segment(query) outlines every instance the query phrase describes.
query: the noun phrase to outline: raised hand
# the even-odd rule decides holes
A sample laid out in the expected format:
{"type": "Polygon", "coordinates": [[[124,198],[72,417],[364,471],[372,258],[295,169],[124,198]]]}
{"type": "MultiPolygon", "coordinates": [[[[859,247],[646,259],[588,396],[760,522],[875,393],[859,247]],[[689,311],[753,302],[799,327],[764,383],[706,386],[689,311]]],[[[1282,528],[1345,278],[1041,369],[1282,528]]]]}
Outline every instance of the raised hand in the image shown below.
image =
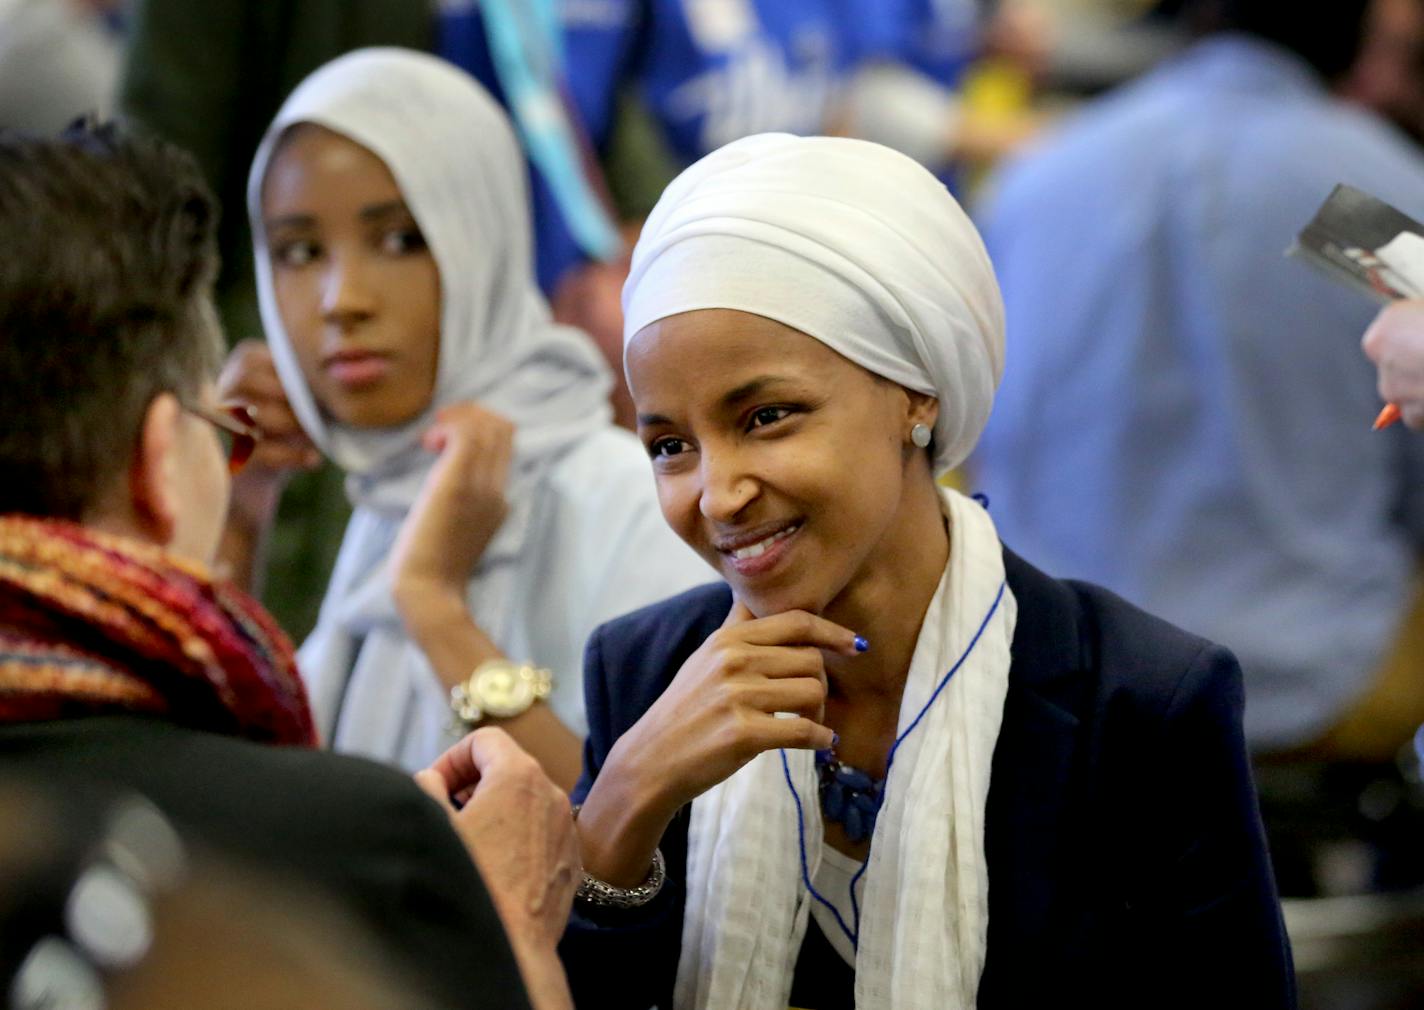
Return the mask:
{"type": "Polygon", "coordinates": [[[295,473],[312,469],[320,464],[321,456],[297,420],[281,384],[269,349],[263,340],[247,339],[238,344],[226,360],[218,378],[218,397],[223,402],[237,401],[248,405],[263,435],[247,465],[234,481],[233,492],[234,509],[242,513],[242,517],[255,522],[265,521],[285,480],[295,473]]]}
{"type": "Polygon", "coordinates": [[[723,626],[689,657],[663,695],[614,746],[590,792],[579,821],[585,862],[594,876],[620,886],[633,886],[645,875],[657,842],[676,811],[712,786],[731,776],[759,753],[780,748],[825,749],[833,745],[834,733],[822,724],[827,688],[824,652],[856,656],[858,637],[851,631],[806,611],[791,611],[757,620],[738,600],[723,626]]]}
{"type": "Polygon", "coordinates": [[[221,402],[239,402],[247,405],[263,434],[245,468],[233,479],[228,517],[220,550],[218,571],[253,593],[259,591],[264,543],[286,481],[295,473],[317,468],[322,457],[297,420],[278,377],[269,348],[263,341],[248,339],[236,345],[219,373],[217,395],[221,402]]]}
{"type": "Polygon", "coordinates": [[[543,774],[538,763],[500,729],[483,727],[470,734],[415,777],[417,783],[448,811],[453,826],[477,864],[509,938],[534,1005],[541,1010],[572,1005],[555,948],[568,920],[575,890],[582,876],[577,842],[568,797],[543,774]]]}
{"type": "Polygon", "coordinates": [[[1393,303],[1382,310],[1363,337],[1362,344],[1366,354],[1378,367],[1378,387],[1381,398],[1398,406],[1407,425],[1416,430],[1424,429],[1424,300],[1407,300],[1393,303]]]}
{"type": "Polygon", "coordinates": [[[392,560],[397,601],[433,593],[458,595],[462,599],[472,572],[509,510],[505,494],[513,453],[514,426],[507,419],[474,403],[461,403],[441,410],[422,440],[426,450],[440,454],[398,536],[392,560]]]}

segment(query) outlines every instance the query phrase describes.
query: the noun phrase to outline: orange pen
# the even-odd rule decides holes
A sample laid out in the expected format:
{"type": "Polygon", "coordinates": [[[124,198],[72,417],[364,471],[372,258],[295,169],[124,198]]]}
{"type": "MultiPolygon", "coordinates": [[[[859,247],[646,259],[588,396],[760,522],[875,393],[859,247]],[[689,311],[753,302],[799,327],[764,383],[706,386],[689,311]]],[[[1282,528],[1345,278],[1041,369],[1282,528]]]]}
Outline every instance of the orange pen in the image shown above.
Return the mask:
{"type": "Polygon", "coordinates": [[[1391,402],[1386,404],[1373,423],[1373,430],[1377,431],[1387,428],[1400,420],[1402,413],[1397,404],[1391,402]]]}

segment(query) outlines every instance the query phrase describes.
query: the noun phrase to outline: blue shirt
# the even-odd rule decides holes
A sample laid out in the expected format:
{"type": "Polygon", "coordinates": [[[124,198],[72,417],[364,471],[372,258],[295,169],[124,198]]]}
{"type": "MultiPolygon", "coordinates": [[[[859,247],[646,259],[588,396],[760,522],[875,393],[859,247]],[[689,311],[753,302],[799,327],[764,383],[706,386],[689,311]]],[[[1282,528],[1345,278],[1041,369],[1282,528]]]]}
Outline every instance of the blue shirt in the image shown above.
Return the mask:
{"type": "MultiPolygon", "coordinates": [[[[900,59],[949,84],[966,67],[976,43],[973,0],[562,0],[559,7],[570,96],[595,147],[602,148],[611,133],[619,90],[630,86],[646,105],[674,156],[686,164],[733,140],[766,130],[811,134],[823,132],[833,101],[853,70],[867,59],[900,59]]],[[[476,5],[468,0],[446,0],[440,18],[439,53],[472,73],[502,99],[476,5]]],[[[547,290],[582,256],[562,222],[551,193],[535,173],[532,190],[540,284],[547,290]]]]}
{"type": "Polygon", "coordinates": [[[1332,99],[1307,66],[1285,51],[1241,35],[1207,39],[1144,79],[1099,102],[1007,172],[981,223],[1005,294],[1009,337],[1005,379],[977,461],[1004,540],[1057,575],[1087,578],[1237,652],[1247,677],[1247,738],[1259,749],[1303,743],[1330,725],[1364,690],[1398,628],[1424,532],[1424,439],[1402,430],[1370,431],[1380,401],[1358,341],[1378,306],[1282,253],[1338,181],[1356,185],[1416,216],[1424,216],[1424,159],[1393,129],[1332,99]]]}
{"type": "Polygon", "coordinates": [[[625,72],[637,81],[639,92],[661,126],[674,153],[687,163],[738,138],[770,130],[809,135],[822,132],[838,90],[859,63],[876,57],[893,58],[905,43],[895,18],[906,5],[905,0],[652,0],[646,3],[641,42],[635,48],[625,72]]]}

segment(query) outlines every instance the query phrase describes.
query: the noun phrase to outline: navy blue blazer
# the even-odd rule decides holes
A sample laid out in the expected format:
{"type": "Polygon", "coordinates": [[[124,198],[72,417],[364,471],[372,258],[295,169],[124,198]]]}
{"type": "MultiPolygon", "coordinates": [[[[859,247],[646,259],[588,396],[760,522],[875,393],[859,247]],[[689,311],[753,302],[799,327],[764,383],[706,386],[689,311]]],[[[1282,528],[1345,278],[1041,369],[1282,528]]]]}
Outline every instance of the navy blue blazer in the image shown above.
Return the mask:
{"type": "MultiPolygon", "coordinates": [[[[986,820],[989,903],[988,945],[979,1008],[1046,1006],[1288,1009],[1295,1003],[1293,970],[1242,733],[1243,688],[1239,667],[1230,652],[1152,617],[1099,587],[1050,578],[1005,549],[1006,578],[1019,606],[1005,711],[993,762],[986,820]]],[[[594,633],[586,651],[585,678],[589,726],[584,772],[574,797],[582,800],[616,739],[646,711],[691,654],[724,620],[732,599],[725,584],[702,587],[611,622],[594,633]]],[[[561,950],[579,1006],[669,1009],[681,940],[688,819],[684,808],[662,838],[669,879],[659,898],[635,913],[577,908],[561,950]]]]}

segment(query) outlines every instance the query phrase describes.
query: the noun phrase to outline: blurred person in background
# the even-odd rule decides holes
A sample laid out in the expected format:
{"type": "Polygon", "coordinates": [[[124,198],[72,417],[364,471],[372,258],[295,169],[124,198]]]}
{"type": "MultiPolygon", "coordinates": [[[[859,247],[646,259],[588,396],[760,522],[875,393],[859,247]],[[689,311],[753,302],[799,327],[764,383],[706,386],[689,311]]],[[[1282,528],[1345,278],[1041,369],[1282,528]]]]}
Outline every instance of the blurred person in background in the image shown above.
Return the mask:
{"type": "Polygon", "coordinates": [[[121,63],[120,0],[0,0],[0,128],[18,129],[41,133],[57,131],[81,115],[108,115],[113,111],[121,63]]]}
{"type": "MultiPolygon", "coordinates": [[[[378,44],[428,49],[434,36],[431,7],[416,0],[239,0],[131,0],[118,102],[122,115],[194,154],[222,208],[218,237],[222,261],[215,294],[226,332],[234,342],[261,335],[248,220],[244,212],[247,178],[253,155],[275,112],[298,83],[319,66],[352,49],[378,44]]],[[[289,633],[300,638],[312,628],[349,512],[339,469],[314,463],[294,475],[282,498],[281,514],[273,527],[269,551],[274,562],[263,585],[253,586],[289,633]]]]}
{"type": "Polygon", "coordinates": [[[451,745],[466,725],[497,720],[567,789],[577,778],[585,726],[581,668],[585,639],[602,622],[708,579],[707,568],[664,525],[637,438],[611,422],[608,367],[585,333],[554,323],[533,278],[523,160],[513,131],[498,104],[466,73],[429,54],[384,47],[347,54],[308,77],[281,108],[252,167],[249,198],[267,346],[242,347],[223,384],[224,396],[254,403],[259,425],[281,438],[238,479],[229,555],[239,572],[247,568],[280,491],[281,448],[300,455],[308,438],[345,471],[355,510],[316,626],[300,654],[319,729],[333,747],[418,770],[451,745]]]}
{"type": "Polygon", "coordinates": [[[1229,645],[1241,659],[1247,686],[1246,731],[1257,757],[1299,776],[1320,825],[1379,836],[1371,856],[1328,882],[1304,829],[1284,829],[1271,808],[1273,770],[1262,764],[1264,798],[1284,894],[1389,886],[1423,878],[1418,827],[1392,762],[1424,718],[1424,620],[1416,564],[1424,539],[1424,447],[1401,431],[1370,432],[1378,404],[1373,373],[1352,339],[1370,320],[1368,302],[1282,256],[1282,250],[1338,182],[1354,184],[1413,214],[1424,208],[1424,158],[1403,134],[1330,94],[1358,59],[1368,4],[1363,0],[1304,7],[1267,0],[1196,0],[1181,12],[1205,37],[1154,72],[1093,104],[1005,172],[980,217],[1003,284],[1012,346],[1001,396],[977,462],[1006,537],[1059,574],[1096,580],[1185,627],[1229,645]],[[1394,800],[1362,820],[1360,796],[1381,778],[1394,800]]]}
{"type": "Polygon", "coordinates": [[[1365,36],[1354,65],[1337,88],[1341,95],[1377,112],[1405,132],[1418,144],[1424,143],[1424,0],[1373,0],[1366,23],[1365,36]]]}
{"type": "Polygon", "coordinates": [[[225,852],[301,878],[328,893],[440,1001],[452,1006],[527,1006],[521,975],[536,1007],[567,1007],[567,988],[555,953],[578,874],[567,798],[507,736],[492,728],[469,736],[412,780],[379,764],[321,752],[290,644],[259,605],[210,573],[229,496],[229,471],[252,452],[255,428],[219,403],[213,379],[222,343],[210,294],[216,263],[213,202],[191,158],[167,144],[87,126],[56,140],[0,135],[0,236],[27,254],[0,259],[0,384],[27,391],[0,418],[0,763],[9,774],[112,791],[131,788],[148,797],[186,833],[225,852]]]}

